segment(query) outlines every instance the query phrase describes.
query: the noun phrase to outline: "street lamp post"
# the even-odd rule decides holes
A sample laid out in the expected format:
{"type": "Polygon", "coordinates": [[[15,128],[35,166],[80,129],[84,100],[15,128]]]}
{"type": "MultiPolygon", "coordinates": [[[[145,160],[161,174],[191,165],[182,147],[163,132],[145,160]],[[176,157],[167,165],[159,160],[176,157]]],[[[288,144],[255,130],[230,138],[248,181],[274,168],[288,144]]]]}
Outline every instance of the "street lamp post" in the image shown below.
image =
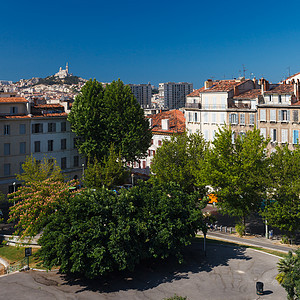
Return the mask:
{"type": "Polygon", "coordinates": [[[85,164],[83,162],[82,164],[82,178],[84,181],[84,168],[85,164]]]}
{"type": "MultiPolygon", "coordinates": [[[[16,182],[13,182],[13,188],[15,194],[16,191],[16,182]]],[[[15,204],[15,199],[14,201],[14,206],[15,204]]]]}

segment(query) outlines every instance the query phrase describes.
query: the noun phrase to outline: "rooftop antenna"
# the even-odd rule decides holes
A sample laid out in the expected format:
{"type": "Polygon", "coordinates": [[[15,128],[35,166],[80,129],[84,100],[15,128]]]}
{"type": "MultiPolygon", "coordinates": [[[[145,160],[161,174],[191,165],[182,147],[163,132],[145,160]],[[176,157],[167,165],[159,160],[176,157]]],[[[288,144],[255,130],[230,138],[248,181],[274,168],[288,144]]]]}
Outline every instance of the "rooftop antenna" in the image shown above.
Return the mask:
{"type": "Polygon", "coordinates": [[[242,64],[243,70],[243,76],[245,79],[245,72],[248,70],[246,69],[244,64],[242,64]]]}
{"type": "Polygon", "coordinates": [[[254,77],[254,73],[252,71],[250,74],[250,79],[253,79],[254,77]]]}
{"type": "Polygon", "coordinates": [[[291,66],[287,67],[288,71],[288,77],[290,77],[290,67],[291,66]]]}

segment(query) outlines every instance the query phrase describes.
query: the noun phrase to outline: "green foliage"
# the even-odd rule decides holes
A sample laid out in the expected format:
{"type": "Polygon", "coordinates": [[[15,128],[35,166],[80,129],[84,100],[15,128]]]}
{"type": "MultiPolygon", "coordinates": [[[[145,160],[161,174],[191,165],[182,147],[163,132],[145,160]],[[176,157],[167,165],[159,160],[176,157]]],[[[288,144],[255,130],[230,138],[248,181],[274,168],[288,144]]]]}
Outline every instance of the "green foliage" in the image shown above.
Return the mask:
{"type": "Polygon", "coordinates": [[[241,223],[237,223],[239,224],[236,224],[235,228],[240,237],[242,237],[244,234],[246,230],[246,228],[245,224],[241,223]]]}
{"type": "Polygon", "coordinates": [[[245,224],[245,217],[251,213],[258,210],[266,194],[266,175],[268,164],[266,149],[268,141],[265,141],[258,130],[248,131],[244,137],[238,136],[232,144],[232,129],[224,127],[219,129],[213,142],[213,147],[209,159],[209,164],[210,168],[208,174],[212,186],[218,198],[218,203],[221,207],[222,211],[230,215],[239,217],[241,221],[245,224]]]}
{"type": "Polygon", "coordinates": [[[276,277],[277,281],[284,287],[288,295],[288,299],[290,300],[299,299],[300,295],[300,249],[299,249],[295,251],[295,257],[291,251],[290,251],[287,257],[283,259],[280,260],[278,264],[278,269],[279,273],[276,277]]]}
{"type": "Polygon", "coordinates": [[[181,186],[187,192],[199,191],[202,198],[206,193],[207,178],[205,174],[207,163],[206,165],[208,145],[204,140],[202,135],[199,133],[189,135],[185,134],[172,136],[170,140],[165,140],[162,146],[158,149],[153,161],[151,169],[154,174],[152,180],[156,180],[161,184],[165,182],[175,182],[181,186]]]}
{"type": "Polygon", "coordinates": [[[25,161],[22,165],[23,172],[19,174],[16,174],[16,178],[20,181],[24,181],[25,183],[34,182],[38,182],[43,181],[48,178],[52,180],[63,180],[63,176],[60,168],[57,164],[55,159],[50,160],[46,157],[45,156],[41,162],[38,162],[34,157],[33,159],[32,155],[26,157],[25,161]]]}
{"type": "Polygon", "coordinates": [[[112,144],[110,148],[108,158],[105,158],[103,162],[98,162],[96,157],[93,162],[88,162],[87,168],[85,171],[84,181],[84,185],[89,188],[99,188],[103,187],[111,188],[115,186],[124,184],[129,175],[129,173],[124,166],[122,161],[121,154],[117,155],[112,144]]]}
{"type": "Polygon", "coordinates": [[[100,161],[109,154],[109,148],[111,144],[114,144],[117,153],[121,153],[122,159],[129,161],[133,161],[144,156],[150,144],[152,135],[148,120],[145,119],[143,112],[134,96],[133,95],[129,86],[125,86],[121,80],[114,81],[104,89],[100,83],[95,80],[89,80],[84,86],[79,94],[76,98],[68,118],[71,124],[73,130],[79,138],[77,145],[79,152],[86,157],[95,157],[100,161]]]}
{"type": "Polygon", "coordinates": [[[46,227],[39,241],[41,245],[40,256],[48,269],[56,265],[61,265],[61,272],[77,274],[90,278],[106,274],[115,270],[133,269],[142,259],[153,257],[164,258],[174,254],[179,257],[184,246],[188,245],[198,229],[202,227],[202,214],[200,209],[196,207],[197,198],[182,192],[179,186],[173,184],[164,187],[158,186],[151,186],[147,183],[124,191],[119,196],[104,188],[95,191],[87,190],[77,195],[54,214],[52,220],[46,227]]]}
{"type": "Polygon", "coordinates": [[[169,298],[165,298],[162,300],[185,300],[188,298],[186,297],[179,296],[175,294],[173,294],[175,295],[169,298]]]}
{"type": "Polygon", "coordinates": [[[268,196],[269,200],[265,208],[262,212],[262,216],[267,219],[269,224],[287,232],[291,235],[300,229],[300,203],[299,199],[300,193],[300,180],[299,176],[300,172],[300,148],[298,147],[291,151],[286,144],[285,146],[277,146],[276,151],[271,154],[270,160],[269,173],[270,185],[268,191],[268,196]]]}
{"type": "Polygon", "coordinates": [[[70,85],[74,84],[78,84],[80,80],[78,76],[69,76],[65,78],[63,78],[55,77],[54,75],[43,78],[39,78],[39,80],[37,84],[35,85],[42,84],[46,85],[63,84],[70,85]]]}

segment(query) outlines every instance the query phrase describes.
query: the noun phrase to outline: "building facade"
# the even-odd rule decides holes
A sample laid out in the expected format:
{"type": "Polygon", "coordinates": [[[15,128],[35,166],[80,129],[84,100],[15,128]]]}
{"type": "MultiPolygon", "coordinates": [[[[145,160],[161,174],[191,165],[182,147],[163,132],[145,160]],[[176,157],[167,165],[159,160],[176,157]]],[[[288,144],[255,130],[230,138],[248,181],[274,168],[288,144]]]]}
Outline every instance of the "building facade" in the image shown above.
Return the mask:
{"type": "Polygon", "coordinates": [[[129,84],[133,94],[142,108],[149,108],[151,107],[151,103],[152,89],[150,82],[149,84],[129,84]]]}
{"type": "Polygon", "coordinates": [[[167,82],[169,83],[159,83],[159,96],[160,102],[164,103],[164,108],[171,109],[177,109],[181,108],[185,106],[186,96],[191,93],[193,92],[193,85],[192,83],[182,82],[177,83],[171,82],[167,82]]]}

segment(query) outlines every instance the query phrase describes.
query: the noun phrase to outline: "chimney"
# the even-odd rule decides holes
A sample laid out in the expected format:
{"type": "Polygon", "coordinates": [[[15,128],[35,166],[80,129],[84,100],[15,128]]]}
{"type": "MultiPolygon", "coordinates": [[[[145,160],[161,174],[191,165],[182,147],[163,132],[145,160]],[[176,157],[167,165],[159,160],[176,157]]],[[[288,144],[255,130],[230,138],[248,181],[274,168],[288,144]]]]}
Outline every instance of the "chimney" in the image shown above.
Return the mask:
{"type": "Polygon", "coordinates": [[[297,100],[298,102],[299,100],[300,92],[299,90],[300,86],[299,79],[297,79],[297,81],[293,84],[294,90],[294,94],[297,100]]]}
{"type": "Polygon", "coordinates": [[[268,81],[264,79],[264,83],[263,81],[264,87],[264,91],[268,91],[269,89],[269,82],[268,81]]]}
{"type": "Polygon", "coordinates": [[[169,119],[162,119],[161,122],[162,130],[169,130],[169,119]]]}
{"type": "Polygon", "coordinates": [[[239,94],[239,90],[237,86],[234,86],[234,96],[240,95],[239,94]]]}
{"type": "Polygon", "coordinates": [[[265,87],[264,80],[265,82],[264,78],[261,78],[260,82],[261,88],[261,93],[263,96],[265,91],[265,87]]]}
{"type": "Polygon", "coordinates": [[[211,88],[213,84],[213,81],[210,79],[208,79],[208,80],[204,82],[204,84],[205,90],[211,88]]]}

